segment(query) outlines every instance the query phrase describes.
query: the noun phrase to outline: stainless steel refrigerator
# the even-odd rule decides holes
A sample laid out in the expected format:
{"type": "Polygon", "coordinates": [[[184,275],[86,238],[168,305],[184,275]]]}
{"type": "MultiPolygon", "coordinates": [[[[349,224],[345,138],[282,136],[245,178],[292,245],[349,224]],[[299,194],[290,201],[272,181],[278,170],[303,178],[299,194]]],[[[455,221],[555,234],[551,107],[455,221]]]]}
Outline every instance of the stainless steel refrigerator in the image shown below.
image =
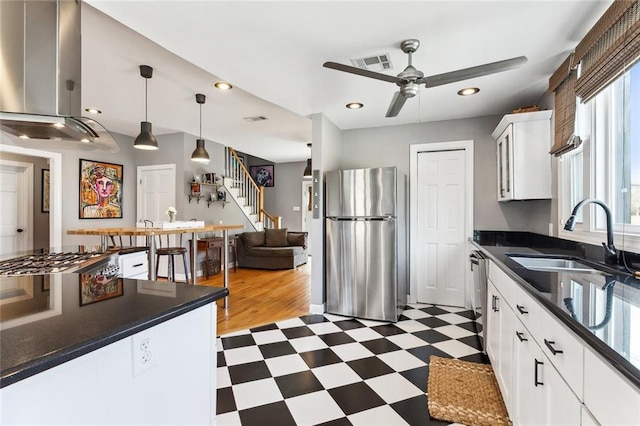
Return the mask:
{"type": "Polygon", "coordinates": [[[334,171],[326,174],[326,194],[325,198],[326,240],[325,244],[327,312],[346,316],[396,322],[406,304],[408,271],[407,261],[406,176],[392,167],[334,171]]]}

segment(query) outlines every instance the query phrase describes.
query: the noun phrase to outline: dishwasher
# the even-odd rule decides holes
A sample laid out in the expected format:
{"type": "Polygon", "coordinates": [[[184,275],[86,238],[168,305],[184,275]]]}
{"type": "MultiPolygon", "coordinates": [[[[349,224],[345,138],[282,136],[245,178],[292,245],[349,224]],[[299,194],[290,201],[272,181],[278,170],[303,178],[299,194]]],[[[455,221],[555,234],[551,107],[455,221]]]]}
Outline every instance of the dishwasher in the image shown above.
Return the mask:
{"type": "Polygon", "coordinates": [[[487,322],[486,310],[487,300],[487,266],[488,260],[482,252],[478,251],[472,251],[469,256],[470,266],[473,276],[473,291],[471,301],[474,312],[475,320],[475,327],[480,343],[482,352],[486,352],[485,346],[485,342],[487,322]]]}

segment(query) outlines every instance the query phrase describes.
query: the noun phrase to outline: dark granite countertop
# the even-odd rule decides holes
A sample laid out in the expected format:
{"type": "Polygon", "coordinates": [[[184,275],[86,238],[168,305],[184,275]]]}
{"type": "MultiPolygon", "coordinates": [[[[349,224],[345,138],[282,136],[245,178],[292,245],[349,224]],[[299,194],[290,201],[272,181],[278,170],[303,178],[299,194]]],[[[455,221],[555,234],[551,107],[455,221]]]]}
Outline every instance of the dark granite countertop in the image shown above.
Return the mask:
{"type": "Polygon", "coordinates": [[[106,281],[95,274],[62,273],[58,274],[0,277],[0,287],[2,291],[0,309],[0,387],[6,386],[51,368],[180,315],[215,301],[228,295],[228,289],[223,288],[107,277],[106,281]]]}
{"type": "MultiPolygon", "coordinates": [[[[530,270],[511,259],[507,254],[556,254],[572,256],[603,268],[608,267],[602,261],[604,251],[601,247],[528,233],[510,232],[476,231],[472,243],[481,250],[503,270],[546,308],[640,389],[640,348],[638,344],[640,333],[640,280],[636,279],[620,265],[601,273],[557,272],[547,272],[530,270]]],[[[627,264],[637,269],[638,254],[624,253],[627,264]]]]}

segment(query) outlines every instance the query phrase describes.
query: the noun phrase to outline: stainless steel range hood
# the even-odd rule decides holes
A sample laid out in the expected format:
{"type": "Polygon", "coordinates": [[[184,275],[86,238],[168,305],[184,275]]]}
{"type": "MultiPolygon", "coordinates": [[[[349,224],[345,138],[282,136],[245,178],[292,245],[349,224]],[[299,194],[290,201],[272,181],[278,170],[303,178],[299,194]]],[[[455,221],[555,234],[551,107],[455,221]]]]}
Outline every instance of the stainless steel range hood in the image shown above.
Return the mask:
{"type": "Polygon", "coordinates": [[[39,1],[23,0],[19,1],[0,1],[0,56],[2,63],[0,67],[0,130],[23,139],[75,142],[91,145],[103,150],[117,151],[118,147],[109,132],[95,120],[81,116],[81,3],[76,0],[49,0],[39,1]]]}

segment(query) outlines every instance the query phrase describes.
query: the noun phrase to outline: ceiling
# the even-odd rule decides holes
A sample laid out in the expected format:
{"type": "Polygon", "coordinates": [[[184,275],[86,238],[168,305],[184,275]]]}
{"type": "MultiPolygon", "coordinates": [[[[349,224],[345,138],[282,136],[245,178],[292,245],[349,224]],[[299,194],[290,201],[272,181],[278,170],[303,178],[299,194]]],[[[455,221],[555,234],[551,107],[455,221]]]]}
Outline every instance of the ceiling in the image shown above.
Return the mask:
{"type": "Polygon", "coordinates": [[[274,162],[302,161],[309,157],[311,137],[310,114],[321,113],[343,130],[501,114],[539,102],[547,87],[548,78],[613,1],[546,1],[542,0],[470,1],[185,1],[86,0],[83,15],[83,107],[96,107],[104,111],[97,119],[110,130],[135,137],[144,116],[144,79],[139,75],[138,64],[154,66],[154,77],[148,81],[148,116],[156,135],[177,132],[199,135],[199,106],[195,101],[196,92],[208,95],[203,108],[202,137],[274,162]],[[427,76],[523,55],[529,58],[527,64],[510,71],[427,89],[423,86],[416,97],[408,100],[396,118],[385,118],[386,111],[397,88],[394,84],[324,68],[326,60],[351,65],[350,59],[388,53],[394,69],[385,72],[396,75],[407,65],[407,57],[399,48],[401,40],[417,37],[422,44],[413,57],[413,65],[427,76]],[[216,80],[230,81],[235,89],[223,93],[212,87],[216,80]],[[469,97],[457,96],[458,89],[477,85],[481,92],[469,97]],[[345,105],[353,100],[365,104],[361,110],[348,110],[345,105]],[[248,123],[243,117],[262,116],[268,120],[248,123]]]}

